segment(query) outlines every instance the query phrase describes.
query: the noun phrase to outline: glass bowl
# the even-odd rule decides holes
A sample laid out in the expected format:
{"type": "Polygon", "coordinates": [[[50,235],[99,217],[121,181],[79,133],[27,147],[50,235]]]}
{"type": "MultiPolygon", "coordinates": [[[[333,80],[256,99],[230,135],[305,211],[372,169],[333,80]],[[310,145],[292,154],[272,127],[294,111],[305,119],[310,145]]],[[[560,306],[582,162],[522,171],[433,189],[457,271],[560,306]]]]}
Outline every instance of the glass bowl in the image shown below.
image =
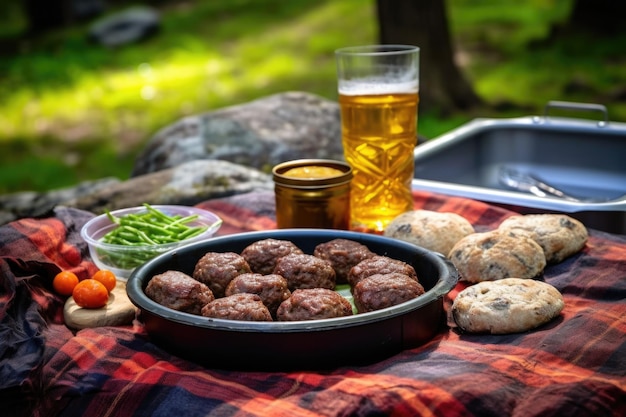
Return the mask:
{"type": "MultiPolygon", "coordinates": [[[[222,220],[214,213],[194,207],[173,205],[153,205],[152,208],[170,216],[178,215],[184,217],[197,214],[198,218],[186,224],[191,227],[206,226],[206,230],[198,235],[176,242],[162,244],[130,245],[104,243],[102,239],[104,235],[118,227],[106,214],[99,215],[86,223],[81,230],[81,236],[88,245],[91,258],[98,268],[112,271],[120,280],[125,281],[131,274],[135,268],[143,264],[156,256],[190,243],[207,239],[213,236],[221,226],[222,220]]],[[[110,212],[114,217],[123,217],[129,214],[139,214],[147,212],[147,208],[143,206],[121,209],[110,212]]]]}

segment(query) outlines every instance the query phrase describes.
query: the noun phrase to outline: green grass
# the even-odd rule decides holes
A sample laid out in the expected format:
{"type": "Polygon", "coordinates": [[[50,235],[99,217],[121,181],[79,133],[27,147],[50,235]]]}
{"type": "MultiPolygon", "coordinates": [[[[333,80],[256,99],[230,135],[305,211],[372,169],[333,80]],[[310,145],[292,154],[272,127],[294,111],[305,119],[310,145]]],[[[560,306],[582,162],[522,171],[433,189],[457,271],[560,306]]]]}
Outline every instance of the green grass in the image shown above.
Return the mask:
{"type": "MultiPolygon", "coordinates": [[[[377,42],[377,29],[374,0],[243,0],[186,2],[158,1],[162,12],[162,29],[157,36],[134,45],[111,49],[92,44],[86,39],[87,23],[53,33],[40,39],[21,43],[18,52],[0,58],[0,194],[22,190],[47,190],[71,185],[84,180],[113,176],[123,179],[129,177],[136,154],[156,131],[187,115],[202,113],[279,92],[293,90],[307,91],[336,100],[334,50],[340,46],[377,42]]],[[[547,45],[533,44],[546,37],[551,23],[565,21],[572,0],[448,0],[451,28],[465,72],[479,94],[489,103],[508,102],[539,111],[549,99],[601,102],[610,106],[611,120],[626,120],[626,104],[611,101],[612,90],[626,82],[625,59],[621,51],[625,38],[600,43],[588,38],[571,39],[547,45]],[[565,92],[571,84],[585,87],[565,92]]],[[[426,137],[435,137],[475,117],[525,115],[514,111],[503,113],[487,108],[444,116],[420,113],[419,132],[426,137]]],[[[18,36],[25,23],[12,0],[0,7],[8,22],[0,27],[0,39],[5,43],[18,36]]]]}

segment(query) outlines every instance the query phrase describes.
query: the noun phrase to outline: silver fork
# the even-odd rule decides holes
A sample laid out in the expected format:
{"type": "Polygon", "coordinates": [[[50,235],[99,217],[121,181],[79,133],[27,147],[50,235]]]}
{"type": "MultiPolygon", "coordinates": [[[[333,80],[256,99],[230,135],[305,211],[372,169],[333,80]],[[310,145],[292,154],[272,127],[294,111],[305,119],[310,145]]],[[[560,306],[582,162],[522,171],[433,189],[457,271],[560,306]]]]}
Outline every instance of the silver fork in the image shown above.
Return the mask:
{"type": "Polygon", "coordinates": [[[498,179],[500,183],[510,188],[518,191],[527,192],[540,197],[555,197],[570,201],[578,202],[607,201],[599,199],[581,199],[568,194],[543,181],[529,173],[523,172],[511,167],[500,167],[498,179]]]}

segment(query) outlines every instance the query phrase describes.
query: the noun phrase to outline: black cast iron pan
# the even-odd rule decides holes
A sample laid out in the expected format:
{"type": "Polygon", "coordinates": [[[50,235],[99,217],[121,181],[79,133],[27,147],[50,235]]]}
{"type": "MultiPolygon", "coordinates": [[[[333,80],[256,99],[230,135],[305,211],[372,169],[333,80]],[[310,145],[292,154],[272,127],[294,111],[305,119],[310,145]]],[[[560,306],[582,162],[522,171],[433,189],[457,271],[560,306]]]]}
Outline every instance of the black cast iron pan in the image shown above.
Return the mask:
{"type": "Polygon", "coordinates": [[[402,241],[375,235],[345,231],[318,229],[283,229],[260,232],[252,232],[214,238],[185,246],[159,256],[136,269],[127,282],[127,292],[130,299],[140,310],[140,316],[151,339],[157,344],[172,353],[206,366],[227,369],[271,370],[316,369],[370,363],[420,345],[430,340],[445,325],[444,296],[456,286],[458,273],[452,264],[441,255],[402,241]],[[240,252],[251,243],[267,238],[290,240],[306,253],[312,254],[316,245],[336,238],[351,239],[366,245],[373,252],[407,262],[414,267],[426,293],[416,299],[378,311],[332,319],[291,322],[253,322],[212,319],[173,310],[159,305],[144,294],[144,289],[152,277],[167,270],[178,270],[191,275],[197,261],[207,252],[240,252]]]}

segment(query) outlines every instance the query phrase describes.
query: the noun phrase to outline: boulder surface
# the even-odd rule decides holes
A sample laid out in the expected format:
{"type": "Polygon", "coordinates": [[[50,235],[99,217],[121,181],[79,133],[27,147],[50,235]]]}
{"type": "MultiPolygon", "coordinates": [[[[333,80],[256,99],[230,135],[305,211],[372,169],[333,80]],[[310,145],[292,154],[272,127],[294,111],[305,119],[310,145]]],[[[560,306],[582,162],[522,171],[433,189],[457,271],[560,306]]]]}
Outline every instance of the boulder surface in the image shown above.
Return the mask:
{"type": "Polygon", "coordinates": [[[190,116],[162,129],[152,137],[137,158],[131,176],[137,176],[173,167],[190,160],[203,159],[219,159],[269,172],[277,164],[289,160],[305,158],[343,159],[339,108],[338,103],[305,92],[286,92],[195,116],[190,116]]]}

